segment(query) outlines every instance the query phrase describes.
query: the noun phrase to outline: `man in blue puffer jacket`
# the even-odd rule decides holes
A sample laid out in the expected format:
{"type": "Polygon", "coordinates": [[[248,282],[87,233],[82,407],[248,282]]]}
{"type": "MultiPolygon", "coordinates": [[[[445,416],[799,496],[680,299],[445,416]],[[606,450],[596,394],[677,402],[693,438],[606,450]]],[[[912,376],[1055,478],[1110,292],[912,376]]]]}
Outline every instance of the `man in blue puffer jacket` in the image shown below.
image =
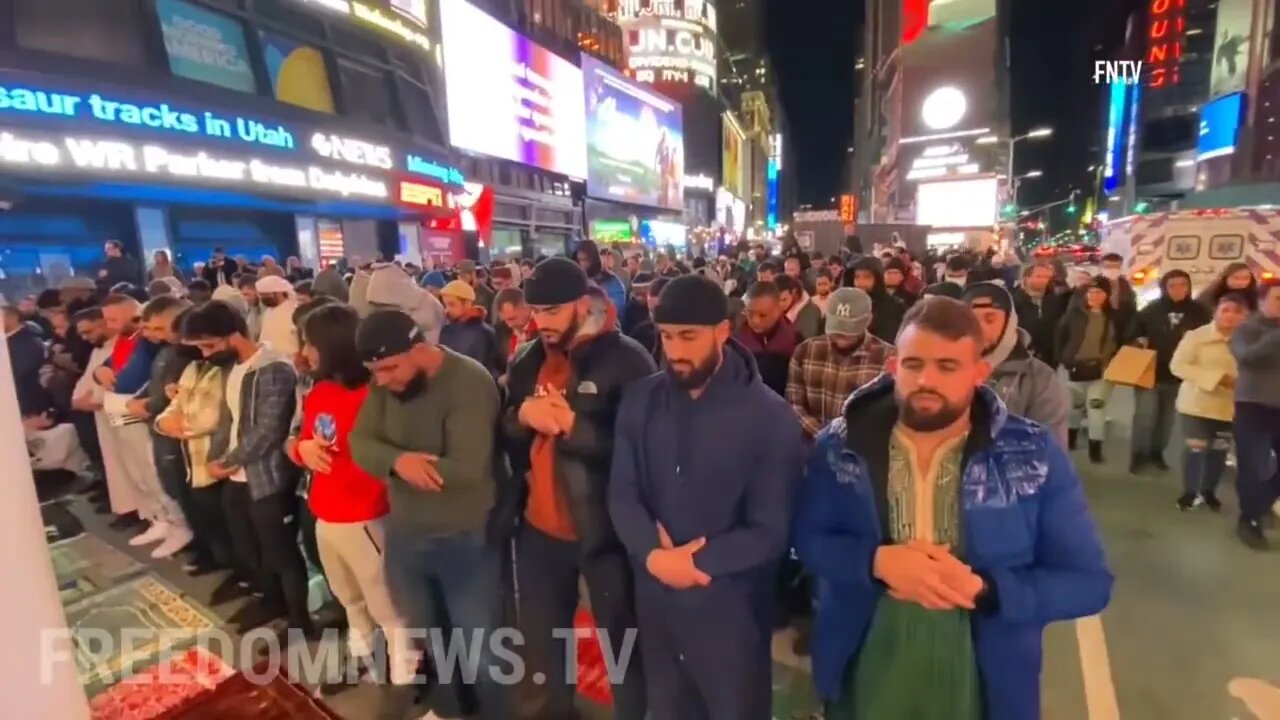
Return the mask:
{"type": "Polygon", "coordinates": [[[598,245],[593,240],[584,240],[577,244],[575,252],[575,259],[587,274],[590,281],[603,290],[616,307],[618,317],[623,317],[626,310],[628,292],[622,280],[604,268],[601,257],[601,252],[598,245]]]}
{"type": "Polygon", "coordinates": [[[906,316],[896,344],[899,355],[885,366],[889,374],[855,391],[838,417],[816,439],[797,507],[793,545],[819,587],[812,657],[817,687],[828,703],[827,720],[1034,720],[1040,716],[1041,634],[1046,623],[1092,615],[1107,606],[1113,581],[1080,481],[1063,449],[1047,428],[1008,414],[1001,400],[984,385],[991,368],[982,359],[983,333],[969,307],[948,297],[921,300],[906,316]]]}

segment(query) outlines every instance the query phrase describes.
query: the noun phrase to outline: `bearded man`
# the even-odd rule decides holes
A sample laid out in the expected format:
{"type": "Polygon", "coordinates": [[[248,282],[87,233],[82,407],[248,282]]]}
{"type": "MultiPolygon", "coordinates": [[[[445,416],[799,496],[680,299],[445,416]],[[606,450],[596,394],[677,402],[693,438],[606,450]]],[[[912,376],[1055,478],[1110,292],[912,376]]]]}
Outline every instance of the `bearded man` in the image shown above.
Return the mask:
{"type": "MultiPolygon", "coordinates": [[[[523,345],[508,369],[508,399],[503,423],[506,449],[516,477],[526,480],[521,521],[515,540],[520,625],[524,639],[523,654],[526,667],[514,716],[522,720],[556,720],[574,716],[575,678],[565,676],[567,643],[577,642],[562,630],[571,627],[579,602],[579,576],[585,579],[594,618],[608,650],[616,654],[634,646],[634,596],[628,557],[610,521],[605,497],[614,449],[614,423],[625,386],[656,371],[649,351],[618,331],[616,306],[597,288],[590,288],[585,269],[567,259],[552,258],[537,265],[525,283],[525,296],[541,341],[523,345]]],[[[640,720],[646,716],[642,665],[637,657],[618,666],[626,670],[613,686],[615,716],[621,720],[640,720]]]]}
{"type": "Polygon", "coordinates": [[[800,494],[794,531],[795,549],[819,588],[812,654],[816,686],[827,703],[828,720],[1034,720],[1040,717],[1041,635],[1046,624],[1098,613],[1107,605],[1112,584],[1099,534],[1071,461],[1051,430],[1009,414],[1000,398],[986,384],[990,371],[982,327],[968,304],[945,297],[925,297],[907,313],[885,376],[853,393],[843,414],[817,436],[800,494]]]}
{"type": "Polygon", "coordinates": [[[804,442],[801,427],[789,404],[764,384],[750,351],[732,338],[727,298],[717,284],[701,275],[674,277],[660,293],[653,313],[666,358],[665,372],[641,381],[628,390],[619,413],[609,488],[610,516],[636,567],[636,600],[651,716],[668,720],[768,720],[771,716],[771,633],[777,610],[776,577],[787,547],[793,495],[803,473],[804,442]]]}

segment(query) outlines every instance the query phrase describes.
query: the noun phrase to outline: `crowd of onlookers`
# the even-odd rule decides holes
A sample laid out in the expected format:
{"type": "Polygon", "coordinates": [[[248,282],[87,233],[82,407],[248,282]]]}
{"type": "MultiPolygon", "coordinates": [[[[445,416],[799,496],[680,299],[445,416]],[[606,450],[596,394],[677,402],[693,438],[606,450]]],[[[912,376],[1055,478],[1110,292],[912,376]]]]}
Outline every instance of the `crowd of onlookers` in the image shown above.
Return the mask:
{"type": "MultiPolygon", "coordinates": [[[[1070,451],[1083,443],[1091,462],[1102,462],[1110,391],[1106,368],[1124,345],[1154,350],[1154,387],[1138,389],[1129,469],[1168,470],[1164,454],[1179,415],[1184,437],[1181,508],[1220,507],[1215,490],[1234,444],[1241,501],[1240,538],[1252,547],[1265,547],[1264,522],[1280,491],[1273,458],[1280,440],[1280,290],[1236,264],[1196,298],[1185,272],[1164,273],[1158,298],[1141,307],[1116,255],[1103,256],[1098,275],[997,250],[914,254],[901,245],[825,255],[788,244],[778,254],[744,244],[713,258],[621,251],[584,240],[571,258],[458,263],[433,270],[390,261],[332,263],[315,274],[296,260],[231,258],[219,250],[187,276],[159,252],[145,273],[112,242],[97,278],[76,277],[4,308],[4,326],[33,465],[102,482],[92,497],[116,529],[136,531],[129,544],[152,547],[153,559],[181,556],[192,575],[230,571],[212,600],[256,597],[232,618],[243,631],[284,616],[289,626],[309,631],[308,568],[319,568],[347,615],[351,655],[366,656],[376,628],[431,625],[422,607],[442,606],[456,625],[484,627],[487,587],[475,580],[511,495],[498,477],[516,478],[523,517],[536,536],[517,542],[519,584],[549,628],[567,626],[577,602],[577,574],[606,589],[626,567],[609,560],[610,517],[592,488],[606,483],[620,389],[666,365],[688,366],[687,358],[668,358],[671,324],[716,325],[715,313],[671,306],[710,287],[724,305],[728,332],[766,388],[790,405],[809,443],[843,415],[852,395],[884,374],[909,311],[928,296],[947,296],[969,307],[981,330],[988,385],[1011,412],[1041,424],[1070,451]]],[[[810,597],[797,562],[780,572],[778,592],[794,615],[806,616],[810,597]]],[[[605,590],[592,603],[603,625],[634,626],[633,613],[605,590]]],[[[389,676],[396,686],[415,669],[412,650],[397,646],[389,676]]]]}

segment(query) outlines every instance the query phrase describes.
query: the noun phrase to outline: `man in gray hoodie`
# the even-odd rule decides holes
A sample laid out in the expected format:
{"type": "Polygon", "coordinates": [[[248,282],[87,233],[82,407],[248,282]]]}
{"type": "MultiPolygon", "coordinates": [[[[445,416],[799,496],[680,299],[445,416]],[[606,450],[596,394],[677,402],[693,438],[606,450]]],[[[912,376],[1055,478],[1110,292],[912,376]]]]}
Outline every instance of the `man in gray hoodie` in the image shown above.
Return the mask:
{"type": "Polygon", "coordinates": [[[984,358],[992,367],[988,383],[1005,403],[1009,412],[1045,426],[1066,448],[1071,404],[1069,395],[1053,369],[1028,351],[1030,336],[1020,328],[1012,296],[1002,285],[994,282],[980,282],[968,285],[961,298],[973,308],[983,329],[985,343],[984,358]]]}
{"type": "Polygon", "coordinates": [[[1237,362],[1239,375],[1235,382],[1235,407],[1234,432],[1238,465],[1237,483],[1241,512],[1237,532],[1242,542],[1253,549],[1266,550],[1269,546],[1260,524],[1280,494],[1280,471],[1276,471],[1276,459],[1280,457],[1280,281],[1268,280],[1259,283],[1258,311],[1248,318],[1232,337],[1230,345],[1237,362]]]}

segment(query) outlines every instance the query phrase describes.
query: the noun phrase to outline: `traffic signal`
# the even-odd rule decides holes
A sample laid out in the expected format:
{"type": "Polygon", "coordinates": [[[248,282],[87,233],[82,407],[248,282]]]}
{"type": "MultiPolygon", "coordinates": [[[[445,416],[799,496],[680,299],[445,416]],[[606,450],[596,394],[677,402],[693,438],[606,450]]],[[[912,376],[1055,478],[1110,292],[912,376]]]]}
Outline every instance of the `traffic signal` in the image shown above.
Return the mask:
{"type": "Polygon", "coordinates": [[[1071,193],[1066,211],[1069,215],[1074,215],[1078,209],[1076,199],[1078,191],[1074,190],[1071,193]]]}
{"type": "Polygon", "coordinates": [[[1138,201],[1133,209],[1136,214],[1143,214],[1149,211],[1151,206],[1149,202],[1143,201],[1138,201]]]}

